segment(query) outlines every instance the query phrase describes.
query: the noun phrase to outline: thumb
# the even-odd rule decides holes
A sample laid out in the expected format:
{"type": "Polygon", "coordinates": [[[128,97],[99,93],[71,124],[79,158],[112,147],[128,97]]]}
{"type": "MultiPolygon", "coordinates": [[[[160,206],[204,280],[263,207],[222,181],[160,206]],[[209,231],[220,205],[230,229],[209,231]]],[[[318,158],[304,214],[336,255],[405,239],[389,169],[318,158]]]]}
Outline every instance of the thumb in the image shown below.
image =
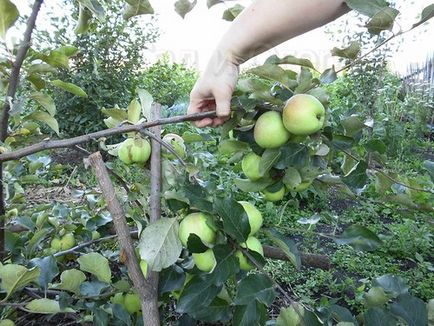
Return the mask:
{"type": "Polygon", "coordinates": [[[230,115],[231,111],[231,94],[215,94],[216,110],[217,116],[220,117],[227,117],[230,115]]]}

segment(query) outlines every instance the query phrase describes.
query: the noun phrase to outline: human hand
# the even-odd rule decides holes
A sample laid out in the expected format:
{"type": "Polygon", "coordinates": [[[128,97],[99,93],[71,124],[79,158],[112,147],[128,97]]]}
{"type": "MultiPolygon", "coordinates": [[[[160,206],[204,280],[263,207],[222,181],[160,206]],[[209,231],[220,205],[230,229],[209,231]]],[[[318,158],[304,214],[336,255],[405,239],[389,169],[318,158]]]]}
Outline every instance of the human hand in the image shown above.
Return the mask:
{"type": "Polygon", "coordinates": [[[213,56],[203,74],[196,83],[190,95],[190,103],[187,113],[192,114],[216,110],[217,114],[217,118],[205,118],[193,123],[198,127],[202,128],[207,126],[211,126],[215,127],[223,124],[230,116],[231,99],[237,83],[239,72],[239,67],[234,61],[226,58],[218,58],[219,54],[217,51],[213,56]]]}

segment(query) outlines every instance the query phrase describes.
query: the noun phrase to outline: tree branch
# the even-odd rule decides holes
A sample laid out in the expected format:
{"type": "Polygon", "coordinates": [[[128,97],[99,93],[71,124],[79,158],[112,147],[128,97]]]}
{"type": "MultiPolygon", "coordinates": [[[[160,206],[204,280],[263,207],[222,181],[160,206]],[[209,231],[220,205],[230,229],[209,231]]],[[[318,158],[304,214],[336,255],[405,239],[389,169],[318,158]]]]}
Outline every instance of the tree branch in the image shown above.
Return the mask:
{"type": "Polygon", "coordinates": [[[141,132],[141,131],[155,126],[200,120],[204,118],[211,118],[216,116],[216,111],[211,111],[207,112],[161,119],[136,125],[130,125],[108,129],[68,139],[58,140],[47,140],[13,151],[2,154],[0,154],[0,162],[15,160],[44,150],[60,148],[66,148],[71,147],[88,142],[96,140],[100,138],[112,136],[124,133],[135,132],[141,132]]]}
{"type": "MultiPolygon", "coordinates": [[[[150,290],[151,285],[148,280],[146,280],[140,268],[138,260],[136,256],[129,228],[122,208],[116,196],[116,193],[102,158],[101,154],[98,152],[89,156],[89,160],[95,171],[96,176],[104,197],[105,197],[108,208],[112,216],[114,225],[120,244],[121,248],[126,254],[126,263],[130,277],[141,299],[142,305],[143,318],[145,318],[145,312],[156,308],[154,307],[155,297],[155,292],[150,290]]],[[[155,326],[159,326],[159,320],[149,320],[144,320],[145,325],[155,326]]],[[[158,305],[157,310],[152,312],[152,316],[158,315],[158,305]]]]}

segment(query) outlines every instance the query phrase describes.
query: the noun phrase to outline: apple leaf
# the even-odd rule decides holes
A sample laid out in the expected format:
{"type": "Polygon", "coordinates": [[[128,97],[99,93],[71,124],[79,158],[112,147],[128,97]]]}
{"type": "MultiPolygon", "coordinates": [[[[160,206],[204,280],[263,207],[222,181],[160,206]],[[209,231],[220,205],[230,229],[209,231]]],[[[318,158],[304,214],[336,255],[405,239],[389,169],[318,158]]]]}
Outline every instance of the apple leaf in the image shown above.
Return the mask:
{"type": "Polygon", "coordinates": [[[196,275],[189,281],[182,292],[177,305],[177,312],[182,313],[188,313],[196,311],[200,307],[205,307],[209,305],[214,299],[221,290],[223,286],[217,286],[208,280],[209,275],[203,277],[196,275]]]}
{"type": "Polygon", "coordinates": [[[138,122],[140,120],[141,112],[141,107],[139,103],[136,99],[133,99],[130,103],[127,109],[128,121],[129,121],[134,124],[138,122]]]}
{"type": "Polygon", "coordinates": [[[103,21],[105,18],[105,10],[104,8],[98,0],[78,0],[79,3],[83,6],[90,10],[98,19],[98,20],[103,21]]]}
{"type": "Polygon", "coordinates": [[[241,190],[245,192],[256,192],[261,191],[265,189],[273,183],[273,180],[268,178],[262,178],[258,180],[254,181],[252,181],[248,179],[239,179],[239,178],[234,180],[235,185],[241,190]]]}
{"type": "Polygon", "coordinates": [[[243,11],[245,7],[239,4],[227,9],[223,14],[223,19],[228,21],[232,21],[243,11]]]}
{"type": "Polygon", "coordinates": [[[383,243],[372,231],[365,227],[360,225],[352,225],[345,230],[340,236],[333,238],[336,243],[341,245],[346,244],[350,245],[357,250],[362,251],[373,251],[379,248],[383,243]]]}
{"type": "Polygon", "coordinates": [[[421,18],[419,22],[415,23],[412,28],[418,27],[420,25],[424,23],[430,19],[434,17],[434,4],[431,4],[424,8],[421,14],[421,18]]]}
{"type": "Polygon", "coordinates": [[[389,295],[393,297],[396,297],[402,294],[408,293],[409,287],[406,283],[406,281],[401,277],[393,275],[387,274],[379,277],[373,280],[373,286],[378,286],[382,288],[389,295]]]}
{"type": "Polygon", "coordinates": [[[275,300],[276,294],[274,287],[273,281],[266,275],[262,274],[250,274],[244,278],[240,281],[237,288],[237,292],[234,303],[237,305],[245,305],[251,302],[256,300],[268,306],[275,300]]]}
{"type": "Polygon", "coordinates": [[[241,243],[245,242],[247,239],[251,230],[249,222],[248,217],[242,205],[232,198],[228,197],[226,198],[217,198],[214,203],[214,208],[218,215],[222,218],[224,231],[236,240],[241,243]]]}
{"type": "Polygon", "coordinates": [[[218,147],[219,153],[223,154],[224,155],[229,155],[240,152],[245,152],[249,150],[250,148],[248,144],[234,139],[226,139],[221,142],[218,147]]]}
{"type": "Polygon", "coordinates": [[[400,12],[396,9],[390,7],[386,7],[374,15],[367,25],[369,33],[377,35],[382,31],[385,30],[391,30],[393,27],[395,19],[399,13],[400,12]]]}
{"type": "Polygon", "coordinates": [[[108,259],[96,252],[92,252],[81,256],[77,260],[79,264],[82,271],[88,272],[96,276],[99,281],[107,283],[111,283],[111,278],[112,276],[110,268],[108,259]]]}
{"type": "Polygon", "coordinates": [[[233,248],[228,245],[216,245],[213,249],[214,254],[216,261],[216,265],[212,273],[209,277],[209,281],[218,286],[222,285],[228,280],[230,276],[238,273],[239,269],[239,264],[238,259],[234,256],[234,252],[233,248]]]}
{"type": "Polygon", "coordinates": [[[54,101],[51,96],[39,92],[35,92],[30,95],[30,98],[34,100],[40,104],[52,117],[56,114],[56,107],[54,101]]]}
{"type": "Polygon", "coordinates": [[[75,28],[74,33],[77,35],[85,34],[89,29],[90,27],[90,23],[92,16],[93,16],[91,11],[80,3],[79,6],[79,14],[78,23],[76,27],[75,28]]]}
{"type": "Polygon", "coordinates": [[[59,127],[58,123],[56,119],[46,112],[40,111],[35,111],[29,115],[24,118],[24,120],[35,120],[46,123],[49,127],[59,135],[59,127]]]}
{"type": "Polygon", "coordinates": [[[366,185],[368,181],[368,177],[366,172],[368,168],[367,162],[363,161],[359,161],[351,170],[351,171],[342,178],[342,180],[345,184],[351,188],[357,189],[361,189],[366,186],[366,185]]]}
{"type": "Polygon", "coordinates": [[[363,318],[366,326],[373,326],[377,325],[386,326],[396,326],[397,324],[397,320],[392,314],[385,310],[380,308],[374,307],[375,308],[370,308],[363,314],[363,318]]]}
{"type": "Polygon", "coordinates": [[[175,4],[175,11],[183,18],[185,18],[186,14],[193,10],[197,3],[197,0],[193,0],[191,3],[189,0],[178,0],[175,4]]]}
{"type": "Polygon", "coordinates": [[[285,64],[293,65],[297,65],[309,68],[316,70],[314,66],[310,60],[302,58],[298,58],[294,56],[290,55],[280,58],[276,55],[273,55],[266,59],[265,64],[269,64],[280,65],[282,64],[287,65],[285,64]]]}
{"type": "Polygon", "coordinates": [[[242,326],[261,325],[265,325],[267,318],[267,307],[263,304],[253,299],[252,301],[245,305],[239,305],[235,306],[232,323],[233,326],[242,326]]]}
{"type": "Polygon", "coordinates": [[[220,323],[224,323],[230,320],[231,314],[231,307],[227,301],[217,297],[207,306],[196,310],[191,312],[190,315],[196,319],[205,322],[210,323],[214,323],[218,322],[220,323]]]}
{"type": "Polygon", "coordinates": [[[139,245],[138,246],[141,258],[147,262],[150,269],[153,271],[159,272],[164,269],[174,264],[177,260],[182,250],[182,245],[178,235],[179,224],[176,218],[163,218],[151,223],[144,229],[140,237],[139,245]]]}
{"type": "Polygon", "coordinates": [[[280,67],[276,65],[272,64],[264,64],[264,65],[250,69],[246,73],[251,73],[260,77],[264,78],[281,83],[285,87],[289,89],[294,89],[298,84],[292,77],[291,71],[287,71],[280,67]]]}
{"type": "Polygon", "coordinates": [[[6,291],[7,294],[3,301],[6,301],[12,293],[18,289],[22,288],[28,284],[38,281],[41,271],[39,267],[36,267],[29,269],[23,266],[14,264],[10,264],[2,265],[0,262],[0,278],[1,282],[0,284],[0,288],[6,291]]]}
{"type": "Polygon", "coordinates": [[[41,272],[38,281],[39,284],[42,288],[47,289],[48,283],[52,282],[52,281],[59,273],[59,268],[58,268],[56,259],[52,256],[46,256],[48,257],[40,258],[35,258],[30,261],[31,266],[34,267],[39,267],[39,268],[41,272]]]}
{"type": "Polygon", "coordinates": [[[207,4],[208,8],[210,8],[217,4],[224,3],[224,0],[207,0],[207,4]]]}
{"type": "Polygon", "coordinates": [[[127,5],[124,10],[123,15],[123,19],[127,20],[133,17],[140,15],[154,14],[154,10],[152,6],[149,2],[148,0],[126,0],[127,4],[127,5]]]}
{"type": "Polygon", "coordinates": [[[174,291],[182,289],[184,285],[186,277],[186,274],[182,268],[176,265],[172,265],[166,269],[162,270],[159,275],[159,285],[158,289],[160,294],[168,293],[174,291]]]}
{"type": "Polygon", "coordinates": [[[259,165],[259,174],[262,176],[266,175],[269,171],[279,159],[281,155],[281,153],[279,149],[266,149],[262,155],[259,165]]]}
{"type": "Polygon", "coordinates": [[[53,285],[54,290],[55,289],[59,289],[71,292],[77,295],[81,294],[80,293],[80,287],[82,283],[86,280],[86,276],[83,272],[76,269],[71,269],[69,270],[64,270],[60,276],[60,280],[61,282],[53,285]]]}
{"type": "Polygon", "coordinates": [[[148,120],[150,120],[151,116],[151,111],[154,100],[151,94],[147,91],[143,89],[137,89],[137,91],[140,101],[142,112],[143,117],[148,120]]]}
{"type": "Polygon", "coordinates": [[[360,13],[369,17],[372,17],[377,13],[383,9],[383,8],[388,7],[388,2],[384,0],[346,0],[347,5],[352,9],[355,10],[360,13]]]}
{"type": "Polygon", "coordinates": [[[309,157],[309,149],[305,145],[293,143],[289,143],[280,148],[282,154],[279,159],[275,167],[279,169],[284,169],[290,166],[297,167],[304,167],[308,163],[309,157]]]}
{"type": "Polygon", "coordinates": [[[334,82],[337,78],[337,74],[335,70],[335,69],[334,65],[332,68],[327,69],[321,74],[320,78],[320,82],[324,84],[329,84],[334,82]]]}
{"type": "Polygon", "coordinates": [[[407,293],[398,296],[396,301],[390,305],[390,309],[392,313],[400,317],[410,326],[428,325],[428,315],[426,306],[425,302],[418,298],[414,297],[407,293]]]}
{"type": "Polygon", "coordinates": [[[4,39],[9,28],[15,23],[19,16],[19,12],[16,6],[9,0],[1,0],[0,3],[0,36],[4,39]]]}
{"type": "Polygon", "coordinates": [[[298,249],[293,241],[276,230],[275,229],[271,229],[264,232],[270,240],[281,249],[282,249],[285,254],[289,259],[294,266],[298,269],[301,267],[301,258],[298,249]]]}
{"type": "Polygon", "coordinates": [[[25,307],[29,312],[34,313],[45,314],[68,313],[76,313],[74,312],[76,311],[71,308],[65,308],[61,309],[58,301],[53,300],[45,298],[41,298],[43,299],[35,299],[29,302],[25,307]]]}
{"type": "Polygon", "coordinates": [[[76,85],[71,83],[60,81],[62,80],[54,80],[50,82],[55,86],[80,97],[87,98],[87,94],[86,93],[83,89],[76,85]]]}
{"type": "Polygon", "coordinates": [[[341,48],[334,47],[331,51],[332,55],[353,60],[356,59],[359,54],[361,50],[361,44],[357,41],[352,41],[348,47],[340,49],[341,48]]]}

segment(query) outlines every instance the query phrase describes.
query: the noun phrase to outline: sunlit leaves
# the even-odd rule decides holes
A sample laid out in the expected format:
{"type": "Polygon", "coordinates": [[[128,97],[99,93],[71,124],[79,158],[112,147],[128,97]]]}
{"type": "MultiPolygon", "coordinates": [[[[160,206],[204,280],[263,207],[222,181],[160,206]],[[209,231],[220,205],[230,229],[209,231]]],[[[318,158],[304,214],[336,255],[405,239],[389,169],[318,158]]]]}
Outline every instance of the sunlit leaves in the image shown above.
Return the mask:
{"type": "Polygon", "coordinates": [[[68,313],[75,313],[74,309],[70,308],[67,308],[61,309],[59,302],[57,301],[45,298],[41,298],[43,299],[35,299],[26,304],[25,308],[29,311],[33,313],[45,314],[68,313]]]}
{"type": "Polygon", "coordinates": [[[135,99],[131,101],[127,109],[128,121],[129,121],[134,124],[138,122],[140,120],[141,112],[141,107],[139,102],[135,99]]]}
{"type": "Polygon", "coordinates": [[[430,19],[434,17],[434,4],[432,4],[424,8],[421,14],[421,18],[420,21],[413,25],[413,29],[414,28],[424,23],[430,19]]]}
{"type": "Polygon", "coordinates": [[[297,65],[313,69],[315,69],[315,68],[311,61],[307,59],[303,58],[298,58],[294,56],[290,55],[280,58],[276,55],[273,55],[266,59],[265,64],[284,65],[297,65]]]}
{"type": "Polygon", "coordinates": [[[148,120],[151,118],[151,110],[154,100],[151,94],[147,91],[143,89],[137,89],[137,91],[140,101],[142,113],[143,117],[148,120]]]}
{"type": "Polygon", "coordinates": [[[140,241],[138,246],[141,258],[147,262],[150,269],[158,272],[174,264],[178,258],[182,250],[182,246],[178,236],[179,222],[174,218],[163,218],[154,222],[153,222],[146,227],[141,234],[140,241]]]}
{"type": "Polygon", "coordinates": [[[77,260],[79,264],[82,271],[88,272],[96,276],[99,281],[107,283],[111,283],[111,279],[112,275],[109,265],[109,261],[105,257],[98,253],[93,252],[81,256],[77,260]]]}
{"type": "Polygon", "coordinates": [[[62,80],[55,80],[51,81],[52,84],[53,85],[66,91],[80,97],[87,98],[87,94],[86,93],[83,89],[76,85],[71,83],[60,81],[62,80]]]}
{"type": "Polygon", "coordinates": [[[197,0],[190,1],[188,0],[178,0],[175,4],[175,11],[183,18],[185,18],[186,14],[190,12],[196,6],[197,2],[197,0]]]}
{"type": "Polygon", "coordinates": [[[17,290],[29,284],[38,280],[41,272],[39,267],[28,269],[24,266],[13,264],[0,265],[0,278],[1,282],[0,284],[0,288],[6,291],[7,293],[6,297],[2,300],[7,300],[12,293],[17,290]]]}
{"type": "Polygon", "coordinates": [[[224,0],[207,0],[207,4],[208,8],[210,8],[217,4],[222,3],[224,3],[224,0]]]}
{"type": "Polygon", "coordinates": [[[264,65],[250,69],[249,68],[248,73],[251,73],[263,78],[264,78],[281,83],[284,86],[289,89],[294,89],[298,84],[294,79],[295,76],[289,71],[285,70],[277,65],[271,64],[264,64],[264,65]]]}
{"type": "Polygon", "coordinates": [[[244,6],[240,5],[241,4],[236,4],[236,5],[232,7],[227,9],[223,14],[223,19],[228,21],[232,21],[244,10],[244,6]]]}
{"type": "Polygon", "coordinates": [[[89,30],[91,18],[92,18],[92,12],[86,7],[82,4],[79,4],[79,14],[78,23],[74,31],[76,35],[84,34],[89,30]]]}
{"type": "Polygon", "coordinates": [[[361,44],[356,41],[352,41],[348,47],[340,49],[341,48],[334,47],[331,51],[332,55],[335,56],[341,57],[354,60],[355,59],[356,59],[359,54],[361,50],[361,44]]]}
{"type": "Polygon", "coordinates": [[[104,8],[98,0],[78,0],[78,1],[80,4],[88,9],[101,21],[105,18],[105,10],[104,8]]]}
{"type": "Polygon", "coordinates": [[[9,0],[0,0],[0,37],[5,38],[7,30],[13,25],[18,18],[19,17],[19,13],[17,7],[9,0]]]}
{"type": "Polygon", "coordinates": [[[372,34],[378,35],[381,31],[386,30],[391,30],[394,24],[395,19],[399,13],[399,11],[393,8],[387,7],[382,10],[373,16],[371,20],[367,23],[368,31],[372,34]]]}
{"type": "Polygon", "coordinates": [[[148,0],[126,0],[127,4],[127,5],[123,13],[123,17],[127,20],[131,18],[139,15],[154,14],[154,10],[152,6],[149,2],[148,0]]]}
{"type": "Polygon", "coordinates": [[[58,284],[54,284],[52,288],[64,290],[71,292],[75,294],[80,294],[80,287],[82,283],[86,280],[86,277],[84,273],[76,269],[72,269],[68,270],[64,270],[60,276],[60,281],[62,281],[58,284]]]}
{"type": "Polygon", "coordinates": [[[34,100],[40,104],[50,115],[54,116],[56,113],[56,107],[54,101],[50,95],[38,92],[35,92],[30,95],[30,98],[34,100]]]}
{"type": "Polygon", "coordinates": [[[41,111],[35,111],[29,115],[24,118],[24,120],[34,120],[46,123],[52,130],[58,134],[59,134],[59,126],[57,120],[52,116],[49,113],[41,111]]]}

